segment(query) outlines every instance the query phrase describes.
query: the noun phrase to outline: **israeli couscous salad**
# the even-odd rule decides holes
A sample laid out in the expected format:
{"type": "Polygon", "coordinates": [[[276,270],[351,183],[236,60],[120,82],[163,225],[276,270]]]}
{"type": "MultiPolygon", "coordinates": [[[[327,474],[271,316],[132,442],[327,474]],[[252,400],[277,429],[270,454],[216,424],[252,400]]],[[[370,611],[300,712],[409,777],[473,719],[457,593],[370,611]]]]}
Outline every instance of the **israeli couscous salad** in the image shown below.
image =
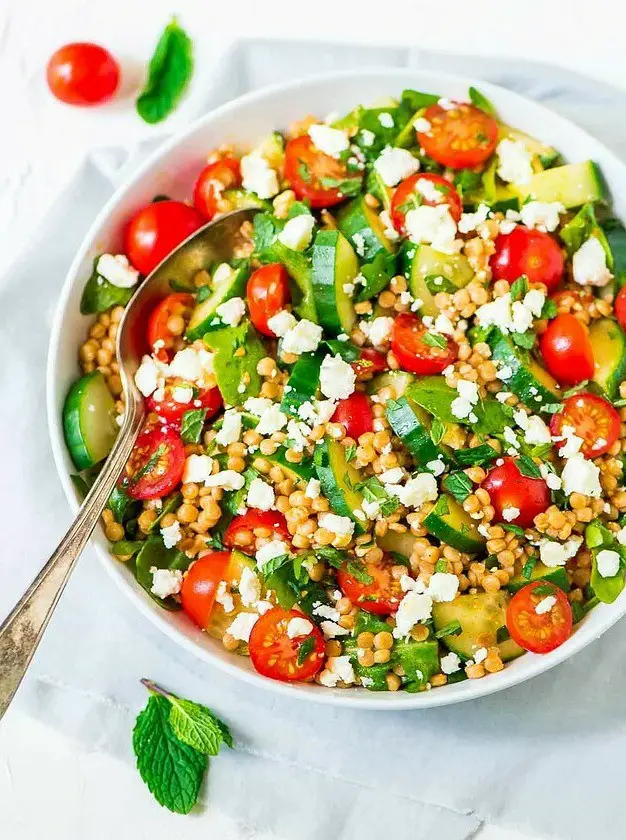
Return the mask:
{"type": "Polygon", "coordinates": [[[501,121],[488,100],[473,87],[465,103],[411,90],[373,107],[357,107],[346,116],[307,117],[245,151],[226,146],[209,151],[189,204],[159,196],[128,221],[124,254],[101,254],[83,291],[82,312],[95,316],[79,352],[83,376],[73,385],[63,410],[66,439],[83,490],[110,450],[125,407],[114,342],[124,307],[139,282],[180,242],[208,220],[243,206],[259,208],[252,222],[243,223],[231,264],[207,265],[188,286],[177,284],[151,315],[136,384],[146,400],[147,423],[102,519],[114,556],[131,567],[140,585],[166,609],[180,610],[233,654],[247,656],[260,674],[283,681],[316,681],[320,686],[416,692],[498,672],[523,652],[547,653],[565,642],[594,604],[613,601],[623,589],[626,566],[626,503],[622,458],[626,437],[626,231],[612,213],[600,172],[592,161],[563,162],[557,150],[501,121]]]}

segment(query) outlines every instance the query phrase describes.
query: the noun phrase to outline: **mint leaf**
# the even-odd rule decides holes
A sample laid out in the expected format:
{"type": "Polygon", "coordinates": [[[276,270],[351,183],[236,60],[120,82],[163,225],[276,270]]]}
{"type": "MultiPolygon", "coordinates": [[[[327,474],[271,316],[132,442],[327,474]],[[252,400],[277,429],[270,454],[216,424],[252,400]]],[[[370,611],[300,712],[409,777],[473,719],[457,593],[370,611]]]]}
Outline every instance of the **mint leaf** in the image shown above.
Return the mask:
{"type": "Polygon", "coordinates": [[[302,667],[308,656],[316,649],[316,640],[315,636],[309,636],[299,647],[297,658],[297,665],[302,667]]]}
{"type": "Polygon", "coordinates": [[[446,431],[446,427],[438,418],[434,418],[432,424],[431,423],[430,436],[432,441],[435,445],[439,444],[445,435],[446,431]]]}
{"type": "Polygon", "coordinates": [[[353,460],[356,456],[356,449],[357,449],[356,445],[351,445],[346,447],[345,456],[348,463],[353,460]]]}
{"type": "Polygon", "coordinates": [[[366,570],[365,564],[359,560],[353,559],[346,564],[346,572],[352,577],[359,582],[367,585],[373,583],[374,579],[366,570]]]}
{"type": "Polygon", "coordinates": [[[423,336],[422,340],[424,344],[441,349],[445,349],[447,346],[447,339],[443,335],[436,333],[427,333],[423,336]]]}
{"type": "Polygon", "coordinates": [[[205,755],[177,738],[169,719],[171,706],[168,698],[152,693],[145,709],[139,714],[133,732],[133,747],[137,761],[138,771],[152,794],[161,805],[174,812],[184,814],[189,813],[195,805],[208,761],[205,755]]]}
{"type": "Polygon", "coordinates": [[[188,444],[199,443],[207,413],[207,409],[192,409],[183,414],[181,422],[181,430],[180,432],[183,443],[188,444]]]}
{"type": "Polygon", "coordinates": [[[165,28],[157,44],[148,66],[148,77],[144,88],[136,102],[136,108],[140,117],[149,124],[155,124],[165,119],[176,107],[193,73],[193,51],[191,39],[174,18],[165,28]]]}
{"type": "Polygon", "coordinates": [[[521,300],[527,292],[529,288],[528,278],[524,275],[522,275],[512,283],[510,290],[511,300],[516,301],[521,300]]]}
{"type": "Polygon", "coordinates": [[[541,473],[538,466],[535,463],[529,456],[523,455],[517,459],[516,463],[521,474],[527,477],[537,479],[541,479],[541,473]]]}
{"type": "Polygon", "coordinates": [[[551,319],[557,316],[557,305],[555,301],[550,298],[546,298],[540,315],[541,319],[551,319]]]}
{"type": "Polygon", "coordinates": [[[172,705],[169,720],[176,737],[182,742],[207,755],[216,756],[219,752],[224,736],[224,732],[228,733],[229,745],[232,749],[232,740],[227,726],[218,720],[209,709],[202,705],[191,701],[179,698],[174,695],[169,695],[169,699],[172,705]]]}
{"type": "Polygon", "coordinates": [[[472,492],[473,484],[467,475],[462,472],[452,472],[443,479],[442,484],[446,491],[450,493],[458,502],[462,504],[472,492]]]}

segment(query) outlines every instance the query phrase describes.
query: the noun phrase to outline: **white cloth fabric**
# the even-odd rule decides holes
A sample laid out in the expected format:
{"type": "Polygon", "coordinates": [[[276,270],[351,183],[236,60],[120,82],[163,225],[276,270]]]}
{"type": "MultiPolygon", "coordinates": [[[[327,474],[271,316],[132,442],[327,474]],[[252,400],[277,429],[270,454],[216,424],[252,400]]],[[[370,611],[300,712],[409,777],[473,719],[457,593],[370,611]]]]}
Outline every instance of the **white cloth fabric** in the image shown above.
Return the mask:
{"type": "MultiPolygon", "coordinates": [[[[148,676],[178,693],[206,703],[232,725],[238,748],[211,763],[208,798],[250,831],[265,830],[296,840],[371,840],[391,831],[397,838],[455,840],[471,838],[483,820],[575,840],[592,837],[617,840],[626,834],[621,816],[626,748],[626,722],[623,712],[626,678],[621,655],[626,646],[626,623],[622,622],[574,659],[531,682],[475,702],[419,712],[387,713],[359,712],[293,702],[243,684],[198,661],[159,632],[124,597],[87,548],[69,584],[16,701],[22,709],[80,740],[88,749],[105,750],[132,762],[130,739],[134,717],[147,699],[138,678],[148,676]]],[[[118,182],[147,151],[143,147],[105,151],[87,161],[34,238],[31,249],[13,266],[0,285],[0,352],[2,356],[0,418],[4,472],[0,484],[3,538],[0,616],[5,615],[48,555],[71,518],[53,466],[44,415],[44,371],[51,316],[66,269],[90,221],[118,182]]],[[[544,102],[592,130],[619,153],[626,154],[626,137],[621,129],[626,95],[575,75],[536,65],[439,55],[416,51],[266,42],[243,42],[225,60],[204,104],[206,109],[247,90],[291,76],[361,65],[416,66],[462,72],[507,86],[544,102]]]]}

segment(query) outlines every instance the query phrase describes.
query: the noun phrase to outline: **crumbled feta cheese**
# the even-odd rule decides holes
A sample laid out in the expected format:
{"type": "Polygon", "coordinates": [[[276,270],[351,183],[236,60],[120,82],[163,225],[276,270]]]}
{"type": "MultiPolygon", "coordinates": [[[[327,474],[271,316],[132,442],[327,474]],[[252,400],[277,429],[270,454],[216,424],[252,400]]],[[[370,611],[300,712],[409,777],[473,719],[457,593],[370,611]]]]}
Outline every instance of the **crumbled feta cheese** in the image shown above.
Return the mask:
{"type": "Polygon", "coordinates": [[[280,311],[268,319],[267,323],[270,330],[278,337],[284,336],[287,332],[295,327],[298,322],[291,312],[284,310],[280,310],[280,311]]]}
{"type": "Polygon", "coordinates": [[[321,621],[320,626],[324,635],[325,639],[332,639],[350,634],[349,630],[332,621],[321,621]]]}
{"type": "Polygon", "coordinates": [[[355,390],[356,375],[351,365],[344,361],[339,355],[333,356],[327,355],[323,360],[320,371],[320,388],[324,396],[330,399],[336,400],[347,399],[355,390]]]}
{"type": "Polygon", "coordinates": [[[250,637],[251,632],[259,617],[258,613],[248,612],[240,612],[235,618],[228,628],[226,632],[236,639],[241,641],[248,642],[250,637]]]}
{"type": "Polygon", "coordinates": [[[559,455],[563,458],[569,458],[578,453],[583,443],[583,439],[576,435],[573,427],[569,426],[564,426],[561,430],[561,435],[551,438],[556,442],[565,441],[564,445],[559,448],[559,455]]]}
{"type": "Polygon", "coordinates": [[[191,346],[178,351],[169,366],[168,371],[169,376],[181,378],[189,382],[196,382],[199,384],[203,381],[205,376],[213,373],[213,354],[203,349],[197,350],[191,346]]]}
{"type": "Polygon", "coordinates": [[[355,233],[352,237],[352,241],[357,255],[363,258],[366,252],[366,243],[364,237],[359,233],[355,233]]]}
{"type": "Polygon", "coordinates": [[[459,249],[458,244],[460,240],[455,239],[457,228],[451,215],[447,204],[432,206],[423,204],[408,211],[405,217],[405,224],[408,236],[412,242],[429,244],[436,250],[449,254],[455,254],[459,249]]]}
{"type": "Polygon", "coordinates": [[[216,309],[216,313],[224,324],[231,327],[236,327],[244,316],[246,311],[246,305],[243,299],[239,297],[233,297],[221,304],[216,309]]]}
{"type": "Polygon", "coordinates": [[[159,382],[163,377],[163,367],[150,356],[144,355],[140,365],[135,374],[135,384],[144,397],[150,396],[157,389],[159,382]]]}
{"type": "Polygon", "coordinates": [[[617,540],[620,545],[626,545],[626,527],[622,527],[616,534],[616,538],[617,540]]]}
{"type": "Polygon", "coordinates": [[[235,607],[234,601],[232,596],[228,590],[226,581],[220,581],[217,589],[215,601],[223,607],[225,613],[228,614],[234,611],[235,607]]]}
{"type": "Polygon", "coordinates": [[[468,233],[475,230],[479,225],[484,223],[488,217],[490,210],[489,206],[485,204],[480,204],[475,213],[464,213],[462,214],[458,224],[458,230],[462,233],[468,233]]]}
{"type": "Polygon", "coordinates": [[[379,474],[378,479],[384,484],[399,484],[403,480],[405,473],[401,467],[393,467],[379,474]]]}
{"type": "Polygon", "coordinates": [[[374,167],[381,177],[386,186],[395,186],[401,181],[418,171],[420,167],[420,162],[407,149],[386,146],[374,163],[374,167]]]}
{"type": "Polygon", "coordinates": [[[616,575],[620,567],[620,556],[617,551],[604,549],[596,555],[597,570],[601,577],[612,577],[616,575]]]}
{"type": "Polygon", "coordinates": [[[458,593],[459,583],[458,577],[454,574],[442,572],[435,572],[430,578],[428,586],[428,593],[434,602],[446,602],[453,601],[458,593]]]}
{"type": "Polygon", "coordinates": [[[551,439],[550,430],[542,419],[538,415],[534,415],[528,418],[528,424],[525,433],[525,442],[530,445],[538,445],[550,443],[551,439]]]}
{"type": "Polygon", "coordinates": [[[381,125],[385,128],[390,129],[394,127],[394,122],[393,118],[391,114],[387,112],[383,112],[378,115],[378,120],[381,125]]]}
{"type": "Polygon", "coordinates": [[[190,403],[193,398],[193,389],[188,386],[174,386],[172,389],[172,397],[174,401],[180,404],[186,404],[190,403]]]}
{"type": "Polygon", "coordinates": [[[373,132],[367,129],[361,129],[360,134],[362,141],[363,145],[367,146],[371,146],[375,143],[376,136],[373,132]]]}
{"type": "Polygon", "coordinates": [[[344,283],[342,289],[343,287],[343,291],[348,297],[352,297],[354,295],[355,287],[354,283],[344,283]]]}
{"type": "Polygon", "coordinates": [[[484,661],[487,657],[488,653],[487,648],[481,647],[475,651],[473,658],[475,663],[479,664],[484,661]]]}
{"type": "Polygon", "coordinates": [[[313,499],[318,498],[321,493],[321,484],[319,480],[314,478],[310,478],[308,482],[306,487],[305,494],[307,498],[313,499]]]}
{"type": "Polygon", "coordinates": [[[217,433],[215,439],[218,444],[222,446],[226,446],[239,441],[242,429],[242,417],[235,409],[228,409],[224,414],[222,427],[217,433]]]}
{"type": "Polygon", "coordinates": [[[160,528],[160,531],[164,545],[167,549],[174,547],[180,540],[182,536],[180,529],[180,522],[176,520],[169,526],[160,528]]]}
{"type": "Polygon", "coordinates": [[[561,489],[562,483],[561,478],[549,468],[547,464],[543,463],[539,465],[539,467],[542,477],[546,482],[548,489],[555,490],[561,489]]]}
{"type": "Polygon", "coordinates": [[[431,131],[432,125],[430,121],[423,117],[417,117],[413,122],[413,126],[417,132],[422,133],[427,133],[431,131]]]}
{"type": "Polygon", "coordinates": [[[287,425],[287,432],[290,438],[293,442],[292,447],[295,451],[302,452],[308,444],[308,437],[311,432],[311,428],[303,423],[290,419],[287,425]]]}
{"type": "Polygon", "coordinates": [[[315,615],[333,622],[338,622],[341,616],[341,615],[337,609],[327,604],[318,603],[313,606],[313,614],[315,615]]]}
{"type": "Polygon", "coordinates": [[[362,505],[362,509],[367,519],[371,520],[375,520],[379,516],[380,512],[380,503],[376,501],[369,502],[363,499],[362,505]]]}
{"type": "Polygon", "coordinates": [[[121,288],[131,288],[137,283],[139,276],[139,272],[131,266],[127,257],[122,254],[115,255],[109,254],[104,254],[99,257],[96,268],[97,274],[115,286],[121,288]]]}
{"type": "MultiPolygon", "coordinates": [[[[495,324],[503,333],[515,332],[522,333],[527,331],[531,326],[542,293],[528,292],[523,301],[512,302],[510,293],[501,296],[479,307],[475,314],[476,320],[479,325],[485,327],[495,324]]],[[[543,306],[543,299],[540,305],[543,306]]],[[[541,312],[541,306],[538,311],[541,312]]]]}
{"type": "Polygon", "coordinates": [[[502,381],[506,381],[513,376],[513,371],[511,367],[507,365],[504,365],[499,368],[498,372],[498,376],[502,381]]]}
{"type": "Polygon", "coordinates": [[[421,593],[416,590],[410,590],[405,594],[400,603],[395,618],[396,622],[396,626],[393,631],[394,638],[403,638],[408,635],[417,622],[428,620],[431,616],[432,612],[433,599],[429,593],[421,593]]]}
{"type": "Polygon", "coordinates": [[[339,681],[347,685],[353,684],[356,679],[350,657],[346,655],[337,657],[328,657],[323,670],[320,675],[320,684],[326,687],[335,687],[339,681]]]}
{"type": "Polygon", "coordinates": [[[238,490],[245,485],[245,481],[244,476],[233,470],[225,470],[212,475],[207,479],[205,481],[205,486],[212,487],[220,487],[226,490],[238,490]]]}
{"type": "Polygon", "coordinates": [[[440,658],[440,662],[442,673],[449,675],[458,672],[460,669],[460,665],[461,661],[458,655],[453,652],[451,652],[440,658]]]}
{"type": "Polygon", "coordinates": [[[282,350],[287,353],[300,354],[308,352],[312,352],[316,350],[322,338],[322,327],[306,319],[302,319],[283,336],[282,350]]]}
{"type": "Polygon", "coordinates": [[[244,189],[255,193],[262,199],[268,199],[274,197],[279,191],[279,184],[277,174],[275,170],[271,168],[267,160],[258,151],[253,151],[252,153],[241,158],[240,163],[242,178],[242,185],[244,189]]]}
{"type": "Polygon", "coordinates": [[[404,506],[418,509],[427,501],[434,501],[438,495],[437,483],[435,477],[429,473],[422,473],[408,480],[404,486],[400,485],[384,485],[387,492],[398,497],[400,501],[404,506]]]}
{"type": "Polygon", "coordinates": [[[307,619],[303,617],[294,617],[289,622],[287,626],[287,634],[288,638],[293,639],[302,636],[306,636],[313,632],[313,624],[307,619]]]}
{"type": "Polygon", "coordinates": [[[441,313],[436,318],[433,325],[434,332],[445,335],[454,335],[455,329],[450,319],[445,314],[441,313]]]}
{"type": "Polygon", "coordinates": [[[312,215],[304,214],[300,214],[288,220],[283,229],[278,235],[278,240],[287,247],[295,251],[302,251],[306,249],[311,241],[315,220],[312,215]]]}
{"type": "Polygon", "coordinates": [[[180,592],[183,579],[183,574],[181,570],[175,569],[160,569],[154,566],[149,569],[152,575],[152,581],[151,592],[159,598],[164,599],[180,592]]]}
{"type": "Polygon", "coordinates": [[[287,416],[280,411],[280,405],[276,403],[265,409],[261,415],[256,428],[257,433],[263,436],[270,435],[277,431],[281,430],[287,423],[287,416]]]}
{"type": "Polygon", "coordinates": [[[473,407],[477,404],[479,397],[478,387],[476,383],[463,380],[458,380],[456,387],[459,396],[452,401],[451,406],[451,411],[453,415],[459,419],[469,418],[473,411],[473,407]]]}
{"type": "Polygon", "coordinates": [[[441,475],[445,470],[445,465],[443,461],[439,458],[434,460],[433,460],[426,463],[426,468],[430,470],[435,476],[441,475]]]}
{"type": "Polygon", "coordinates": [[[536,289],[531,289],[526,294],[523,301],[524,306],[531,312],[534,317],[539,318],[541,314],[546,298],[545,293],[536,289]]]}
{"type": "Polygon", "coordinates": [[[400,587],[403,592],[406,592],[414,590],[420,593],[426,592],[426,587],[422,580],[413,578],[407,574],[403,574],[400,578],[400,587]]]}
{"type": "Polygon", "coordinates": [[[532,155],[522,141],[505,138],[499,142],[496,148],[499,163],[497,173],[504,181],[519,184],[526,184],[533,175],[532,162],[532,155]]]}
{"type": "Polygon", "coordinates": [[[213,464],[213,460],[210,456],[202,454],[191,454],[186,459],[185,466],[182,478],[182,484],[193,483],[205,483],[210,478],[213,464]]]}
{"type": "Polygon", "coordinates": [[[324,512],[319,515],[318,520],[319,526],[339,536],[352,535],[355,527],[354,523],[349,517],[337,515],[333,513],[324,512]]]}
{"type": "Polygon", "coordinates": [[[345,151],[349,148],[349,139],[345,131],[320,124],[314,124],[309,127],[308,134],[316,148],[325,154],[336,159],[340,157],[341,153],[345,151]]]}
{"type": "Polygon", "coordinates": [[[499,392],[494,395],[499,402],[504,403],[512,396],[512,392],[502,391],[499,392]]]}
{"type": "Polygon", "coordinates": [[[213,288],[219,286],[228,282],[234,273],[234,270],[228,263],[224,262],[217,266],[212,275],[212,284],[213,288]]]}
{"type": "Polygon", "coordinates": [[[430,180],[426,178],[419,178],[415,185],[415,191],[428,201],[434,204],[440,204],[444,199],[444,195],[441,189],[438,189],[436,185],[430,180]]]}
{"type": "Polygon", "coordinates": [[[505,521],[511,522],[519,517],[520,513],[520,509],[516,507],[512,506],[505,506],[502,510],[502,516],[505,521]]]}
{"type": "Polygon", "coordinates": [[[369,323],[367,335],[372,345],[377,346],[383,345],[390,341],[394,323],[394,319],[386,316],[376,318],[369,323]]]}
{"type": "Polygon", "coordinates": [[[256,553],[255,557],[257,562],[258,568],[262,570],[263,566],[273,559],[282,555],[291,553],[289,545],[282,540],[275,538],[261,547],[256,553]]]}
{"type": "Polygon", "coordinates": [[[574,254],[572,260],[573,279],[580,285],[590,285],[603,288],[613,277],[607,266],[605,250],[597,237],[592,236],[584,242],[574,254]]]}
{"type": "Polygon", "coordinates": [[[545,614],[551,611],[557,602],[557,598],[551,595],[543,598],[536,604],[535,609],[536,614],[541,615],[545,614]]]}
{"type": "Polygon", "coordinates": [[[513,448],[518,449],[519,447],[519,443],[516,435],[512,428],[506,425],[503,429],[503,436],[506,442],[513,448]]]}
{"type": "Polygon", "coordinates": [[[386,210],[382,210],[379,215],[379,220],[384,229],[384,234],[389,242],[394,242],[399,239],[400,235],[394,226],[388,211],[386,210]]]}
{"type": "Polygon", "coordinates": [[[271,400],[267,398],[251,397],[246,400],[243,407],[246,411],[260,418],[273,404],[271,400]]]}
{"type": "Polygon", "coordinates": [[[530,228],[536,228],[545,232],[547,231],[552,232],[558,227],[560,219],[560,214],[565,213],[566,209],[562,203],[558,202],[552,202],[530,201],[522,206],[520,213],[523,224],[530,228]]]}
{"type": "Polygon", "coordinates": [[[564,491],[568,496],[575,492],[594,498],[599,498],[602,494],[602,490],[599,479],[600,472],[599,468],[591,461],[587,459],[580,453],[576,453],[567,460],[561,476],[564,491]]]}
{"type": "Polygon", "coordinates": [[[270,510],[275,502],[275,493],[273,487],[260,478],[254,478],[248,490],[246,502],[249,507],[265,511],[270,510]]]}

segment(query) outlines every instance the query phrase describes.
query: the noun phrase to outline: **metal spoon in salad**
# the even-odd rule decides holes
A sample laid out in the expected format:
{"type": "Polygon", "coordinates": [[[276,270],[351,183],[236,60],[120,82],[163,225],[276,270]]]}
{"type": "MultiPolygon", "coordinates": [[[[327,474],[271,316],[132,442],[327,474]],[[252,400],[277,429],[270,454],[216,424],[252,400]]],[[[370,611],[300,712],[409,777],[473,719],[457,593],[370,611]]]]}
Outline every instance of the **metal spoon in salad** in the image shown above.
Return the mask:
{"type": "Polygon", "coordinates": [[[172,292],[171,281],[193,288],[193,276],[215,262],[227,262],[232,260],[235,240],[243,222],[251,220],[258,210],[249,208],[228,214],[202,227],[181,244],[152,271],[142,283],[127,306],[119,328],[116,350],[125,400],[125,412],[122,426],[112,449],[70,528],[55,551],[0,628],[0,719],[4,715],[25,673],[78,558],[94,529],[129,458],[145,417],[144,400],[135,383],[135,376],[146,348],[145,339],[148,316],[158,302],[172,292]]]}

